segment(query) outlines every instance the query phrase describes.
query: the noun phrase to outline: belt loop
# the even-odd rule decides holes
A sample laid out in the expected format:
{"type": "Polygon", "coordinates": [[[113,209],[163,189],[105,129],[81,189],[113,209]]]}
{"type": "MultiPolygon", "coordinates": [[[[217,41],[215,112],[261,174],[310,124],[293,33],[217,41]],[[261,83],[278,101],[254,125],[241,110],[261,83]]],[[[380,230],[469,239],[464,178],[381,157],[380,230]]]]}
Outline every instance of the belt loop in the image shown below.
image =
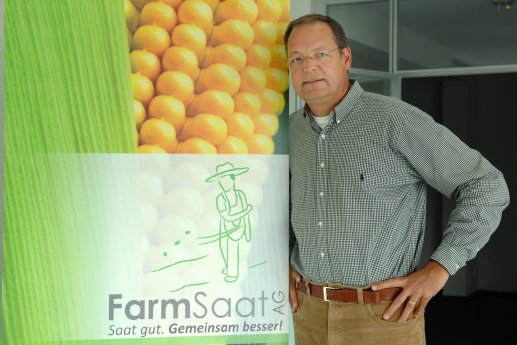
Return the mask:
{"type": "Polygon", "coordinates": [[[357,292],[358,304],[364,304],[363,291],[363,289],[361,288],[357,288],[357,292]]]}
{"type": "Polygon", "coordinates": [[[304,282],[306,286],[307,295],[310,297],[311,297],[311,293],[309,285],[309,282],[307,281],[304,282]]]}

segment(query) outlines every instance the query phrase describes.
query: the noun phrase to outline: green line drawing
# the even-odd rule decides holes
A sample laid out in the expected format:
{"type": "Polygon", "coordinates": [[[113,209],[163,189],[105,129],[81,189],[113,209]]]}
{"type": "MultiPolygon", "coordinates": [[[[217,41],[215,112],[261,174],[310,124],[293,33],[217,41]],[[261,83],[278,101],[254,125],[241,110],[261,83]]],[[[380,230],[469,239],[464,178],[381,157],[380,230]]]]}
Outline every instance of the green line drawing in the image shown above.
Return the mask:
{"type": "Polygon", "coordinates": [[[219,229],[219,235],[213,240],[205,243],[219,241],[219,246],[224,265],[221,273],[225,276],[225,281],[229,283],[235,282],[239,277],[239,262],[240,244],[243,238],[249,243],[251,240],[251,227],[249,215],[253,208],[253,205],[247,203],[246,195],[243,191],[236,189],[235,182],[236,176],[246,173],[250,169],[246,167],[240,168],[235,168],[229,161],[221,164],[217,165],[215,174],[204,181],[211,182],[217,181],[221,189],[221,191],[216,198],[216,206],[220,216],[219,229]]]}
{"type": "Polygon", "coordinates": [[[203,282],[201,283],[189,284],[183,285],[183,286],[179,288],[174,290],[170,290],[170,292],[176,292],[181,290],[187,287],[193,286],[197,286],[209,284],[211,282],[203,282]]]}
{"type": "Polygon", "coordinates": [[[253,268],[263,265],[267,263],[267,261],[262,261],[264,262],[261,262],[257,264],[250,266],[249,267],[249,268],[253,268]]]}
{"type": "MultiPolygon", "coordinates": [[[[183,263],[191,262],[195,261],[200,260],[209,256],[210,255],[206,255],[197,258],[185,260],[178,261],[169,265],[150,271],[153,272],[157,272],[176,265],[183,263]]],[[[164,256],[166,256],[166,253],[164,253],[164,256]]]]}
{"type": "Polygon", "coordinates": [[[199,243],[201,245],[212,243],[213,243],[222,239],[232,233],[240,229],[238,228],[234,228],[224,233],[219,233],[212,235],[200,237],[198,238],[204,240],[210,238],[208,241],[199,243]]]}

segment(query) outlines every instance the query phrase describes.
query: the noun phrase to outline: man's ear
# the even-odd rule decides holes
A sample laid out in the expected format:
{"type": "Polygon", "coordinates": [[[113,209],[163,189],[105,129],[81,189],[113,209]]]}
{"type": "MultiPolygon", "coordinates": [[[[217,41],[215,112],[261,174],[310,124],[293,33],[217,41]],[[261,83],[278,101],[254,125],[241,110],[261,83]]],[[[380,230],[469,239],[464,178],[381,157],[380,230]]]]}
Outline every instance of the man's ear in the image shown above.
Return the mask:
{"type": "Polygon", "coordinates": [[[342,49],[342,52],[343,64],[346,70],[350,70],[352,62],[352,55],[350,47],[346,47],[342,49]]]}

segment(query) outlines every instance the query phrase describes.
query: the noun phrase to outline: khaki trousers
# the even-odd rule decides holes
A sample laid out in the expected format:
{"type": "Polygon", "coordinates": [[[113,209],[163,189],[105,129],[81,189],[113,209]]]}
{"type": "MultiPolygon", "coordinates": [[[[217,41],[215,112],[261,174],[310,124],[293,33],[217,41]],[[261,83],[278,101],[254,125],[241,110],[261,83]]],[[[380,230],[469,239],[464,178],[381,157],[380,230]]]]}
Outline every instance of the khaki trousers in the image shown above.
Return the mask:
{"type": "Polygon", "coordinates": [[[403,311],[401,307],[388,321],[382,318],[383,313],[391,303],[390,301],[373,304],[326,302],[318,298],[309,296],[299,291],[298,292],[299,307],[293,316],[296,345],[425,345],[424,316],[415,317],[411,314],[406,322],[395,322],[403,311]]]}

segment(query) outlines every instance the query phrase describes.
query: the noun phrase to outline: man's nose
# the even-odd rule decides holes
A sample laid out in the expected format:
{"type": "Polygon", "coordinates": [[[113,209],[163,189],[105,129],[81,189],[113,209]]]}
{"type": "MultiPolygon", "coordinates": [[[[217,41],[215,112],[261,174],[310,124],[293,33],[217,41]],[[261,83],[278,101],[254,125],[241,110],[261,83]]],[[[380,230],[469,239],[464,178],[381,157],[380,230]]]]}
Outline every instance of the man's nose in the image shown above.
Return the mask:
{"type": "Polygon", "coordinates": [[[305,57],[303,64],[303,65],[304,70],[312,70],[316,69],[317,65],[314,58],[312,57],[305,57]]]}

